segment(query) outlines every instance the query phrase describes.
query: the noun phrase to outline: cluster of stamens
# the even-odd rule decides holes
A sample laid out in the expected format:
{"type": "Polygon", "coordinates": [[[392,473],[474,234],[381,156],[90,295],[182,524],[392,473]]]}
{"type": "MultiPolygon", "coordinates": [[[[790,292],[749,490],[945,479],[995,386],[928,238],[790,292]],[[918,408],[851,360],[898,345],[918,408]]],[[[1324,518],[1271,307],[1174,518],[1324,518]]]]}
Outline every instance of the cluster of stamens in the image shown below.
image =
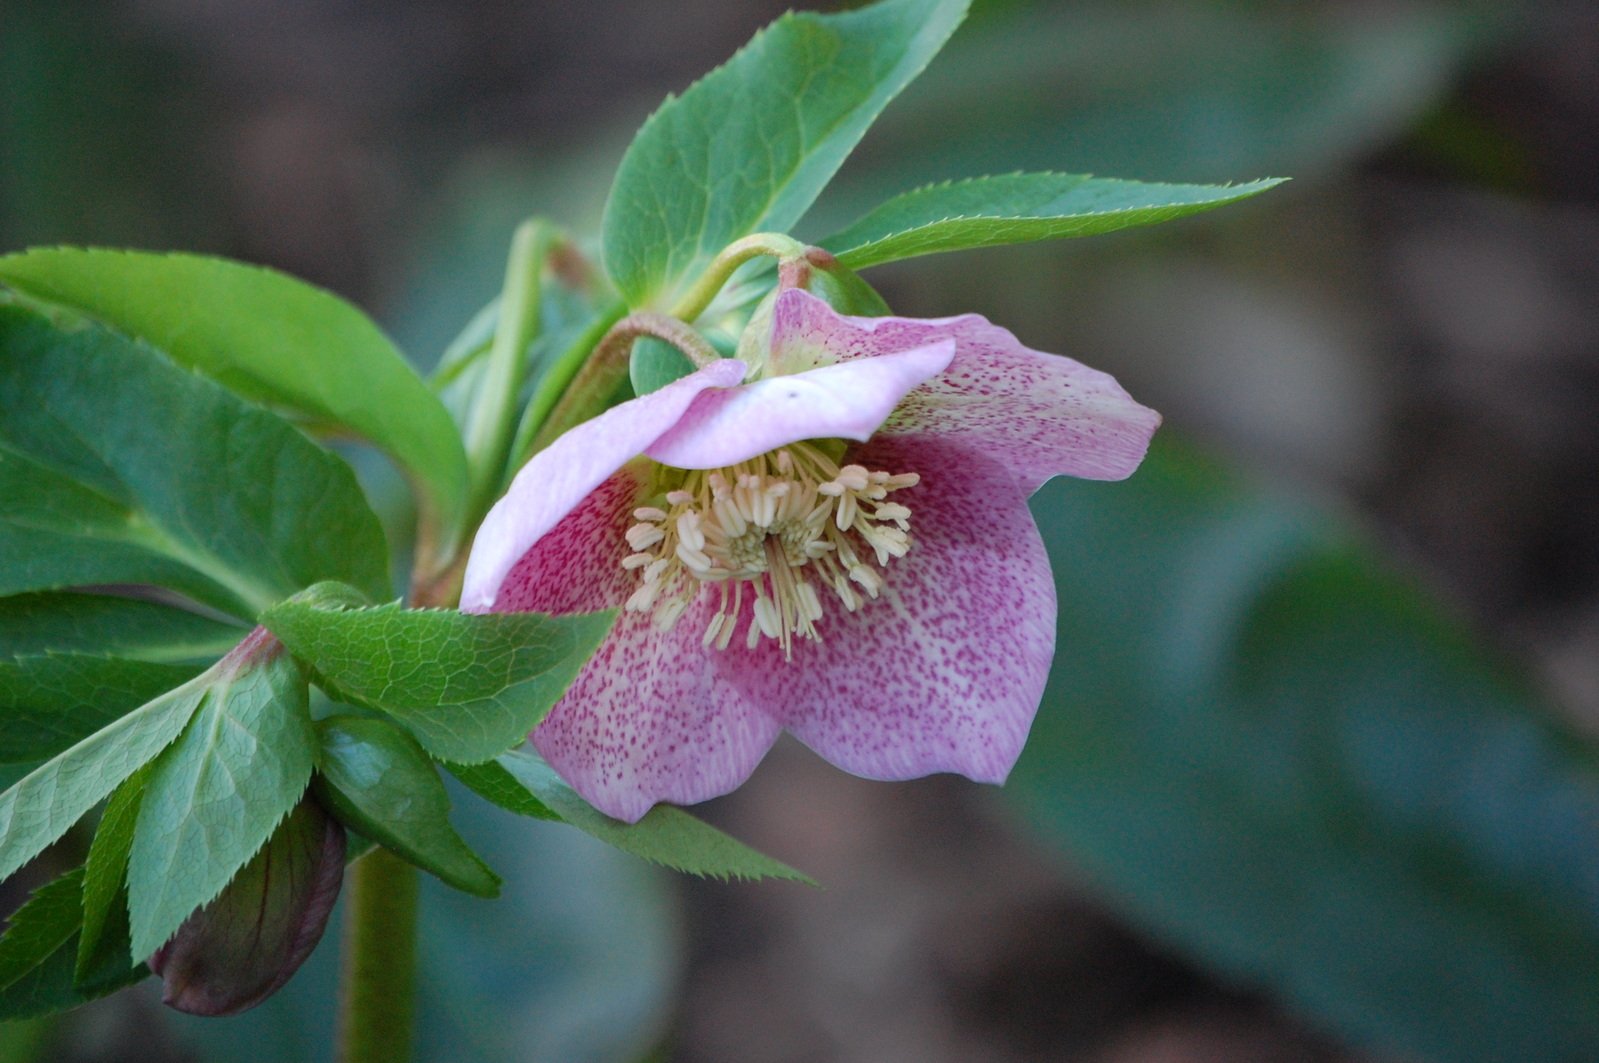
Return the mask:
{"type": "Polygon", "coordinates": [[[664,506],[639,507],[625,536],[633,552],[623,560],[623,568],[642,571],[642,584],[626,603],[626,610],[652,613],[656,626],[669,630],[707,584],[717,585],[720,605],[704,629],[703,645],[726,649],[734,638],[746,595],[752,597],[752,616],[743,638],[752,650],[763,636],[775,640],[791,656],[794,636],[819,640],[816,624],[823,616],[822,594],[830,591],[850,613],[881,593],[885,582],[878,569],[909,551],[909,508],[887,499],[890,493],[919,483],[916,473],[892,474],[852,464],[839,467],[815,444],[797,443],[727,468],[684,471],[682,482],[664,494],[664,506]]]}

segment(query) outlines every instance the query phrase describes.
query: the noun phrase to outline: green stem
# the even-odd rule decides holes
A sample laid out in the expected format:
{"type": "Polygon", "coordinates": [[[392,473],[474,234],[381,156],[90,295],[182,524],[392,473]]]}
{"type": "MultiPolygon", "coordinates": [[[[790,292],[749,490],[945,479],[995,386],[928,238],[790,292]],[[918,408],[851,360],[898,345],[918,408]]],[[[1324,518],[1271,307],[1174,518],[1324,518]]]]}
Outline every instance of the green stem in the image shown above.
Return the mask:
{"type": "Polygon", "coordinates": [[[658,313],[641,311],[618,320],[594,347],[536,432],[529,447],[529,455],[536,453],[564,433],[599,412],[627,374],[631,349],[635,340],[644,337],[656,338],[675,346],[699,369],[720,361],[720,356],[705,338],[684,321],[658,313]]]}
{"type": "Polygon", "coordinates": [[[380,847],[351,865],[349,894],[347,903],[343,983],[337,1039],[339,1063],[405,1063],[411,1058],[416,974],[416,943],[418,912],[418,874],[414,867],[380,847]]]}
{"type": "Polygon", "coordinates": [[[498,488],[511,440],[521,387],[527,370],[528,347],[539,327],[542,278],[549,252],[558,236],[550,225],[538,218],[520,224],[513,237],[499,309],[499,317],[485,371],[464,433],[469,469],[473,517],[481,512],[498,488]]]}
{"type": "Polygon", "coordinates": [[[686,322],[691,322],[701,315],[724,286],[738,267],[757,257],[768,256],[784,261],[803,258],[807,246],[784,234],[770,233],[758,233],[741,238],[726,246],[711,262],[692,287],[671,311],[672,316],[686,322]]]}

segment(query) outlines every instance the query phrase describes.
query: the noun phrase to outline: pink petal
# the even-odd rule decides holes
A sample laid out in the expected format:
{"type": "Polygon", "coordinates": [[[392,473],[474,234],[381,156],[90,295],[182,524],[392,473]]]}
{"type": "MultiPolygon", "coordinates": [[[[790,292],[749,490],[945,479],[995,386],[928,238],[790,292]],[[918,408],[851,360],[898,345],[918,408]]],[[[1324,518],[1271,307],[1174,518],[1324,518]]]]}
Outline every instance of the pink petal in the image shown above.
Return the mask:
{"type": "Polygon", "coordinates": [[[948,369],[908,395],[881,431],[885,434],[933,434],[985,454],[1007,466],[1028,495],[1056,474],[1106,480],[1124,479],[1138,468],[1161,416],[1134,401],[1110,376],[1068,358],[1025,348],[1013,334],[976,315],[939,319],[842,317],[810,294],[792,289],[779,296],[773,319],[772,364],[776,371],[794,373],[831,362],[875,358],[946,338],[956,340],[956,353],[948,369]]]}
{"type": "Polygon", "coordinates": [[[699,394],[682,418],[645,451],[649,456],[665,464],[683,468],[713,468],[727,466],[800,440],[838,437],[865,441],[878,429],[910,391],[946,369],[955,353],[954,340],[934,338],[925,344],[867,359],[826,366],[797,374],[762,380],[732,389],[707,391],[699,394]]]}
{"type": "Polygon", "coordinates": [[[657,631],[649,614],[623,613],[612,633],[563,698],[533,733],[532,743],[557,772],[596,808],[618,819],[636,823],[656,802],[696,803],[734,790],[747,779],[780,733],[780,725],[733,685],[716,681],[717,653],[701,646],[702,635],[717,602],[714,595],[704,592],[669,632],[657,631]]]}
{"type": "Polygon", "coordinates": [[[505,496],[490,510],[475,538],[464,579],[461,606],[465,612],[489,611],[495,604],[495,595],[513,565],[569,511],[624,464],[640,454],[681,418],[696,396],[709,389],[734,387],[742,379],[746,366],[737,360],[722,360],[647,395],[623,403],[570,430],[530,460],[517,475],[505,496]]]}
{"type": "Polygon", "coordinates": [[[870,778],[903,779],[948,770],[985,782],[1002,782],[1019,755],[1042,694],[1054,648],[1056,602],[1048,560],[1021,490],[1001,464],[929,436],[878,439],[851,452],[849,459],[873,469],[921,473],[922,483],[893,495],[911,509],[912,549],[885,569],[886,591],[851,615],[831,599],[820,626],[823,642],[797,641],[791,662],[768,640],[749,653],[738,642],[720,659],[725,680],[785,724],[798,738],[839,768],[870,778]]]}
{"type": "MultiPolygon", "coordinates": [[[[734,789],[748,777],[780,731],[778,724],[729,687],[716,687],[701,639],[711,606],[695,605],[668,634],[655,630],[648,614],[624,613],[604,644],[531,738],[543,756],[582,796],[607,814],[633,822],[658,801],[695,803],[734,789]]],[[[560,614],[620,606],[639,586],[640,574],[623,570],[621,560],[631,551],[624,538],[638,497],[648,486],[650,471],[645,461],[635,461],[621,468],[570,511],[514,564],[494,596],[496,611],[536,611],[560,614]]]]}

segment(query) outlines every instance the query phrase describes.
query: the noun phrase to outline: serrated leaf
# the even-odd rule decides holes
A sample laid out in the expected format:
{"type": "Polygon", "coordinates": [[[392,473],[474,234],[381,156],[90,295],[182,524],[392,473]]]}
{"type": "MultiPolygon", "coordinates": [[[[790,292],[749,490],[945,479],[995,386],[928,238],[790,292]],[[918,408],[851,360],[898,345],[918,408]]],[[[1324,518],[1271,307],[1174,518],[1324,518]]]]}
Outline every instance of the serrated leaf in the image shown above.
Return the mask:
{"type": "Polygon", "coordinates": [[[0,498],[0,595],[94,583],[159,583],[245,618],[321,579],[341,578],[380,600],[389,592],[384,534],[348,467],[277,417],[250,406],[204,378],[177,368],[153,350],[91,324],[66,332],[31,310],[0,304],[0,498]]]}
{"type": "MultiPolygon", "coordinates": [[[[709,877],[750,879],[779,878],[816,885],[808,876],[751,848],[679,808],[658,804],[634,825],[610,818],[589,805],[534,753],[514,750],[495,759],[507,774],[565,822],[606,843],[638,857],[683,872],[709,877]]],[[[516,812],[508,802],[500,805],[516,812]]]]}
{"type": "Polygon", "coordinates": [[[527,817],[553,821],[562,821],[561,817],[540,800],[501,764],[493,760],[474,765],[444,764],[445,768],[459,781],[474,793],[500,808],[527,817]]]}
{"type": "MultiPolygon", "coordinates": [[[[126,878],[137,816],[151,766],[147,764],[121,785],[112,795],[97,827],[84,868],[82,895],[82,927],[77,950],[77,970],[80,977],[85,976],[102,952],[100,948],[109,917],[120,911],[122,924],[126,923],[127,899],[126,878]]],[[[121,934],[128,934],[125,924],[121,934]]]]}
{"type": "Polygon", "coordinates": [[[465,456],[452,418],[389,340],[363,312],[333,294],[276,271],[218,258],[186,254],[158,254],[104,249],[46,248],[0,257],[0,280],[34,298],[77,309],[119,330],[154,344],[182,365],[194,367],[244,397],[294,410],[316,421],[346,426],[388,451],[425,486],[446,521],[457,520],[464,504],[465,456]]]}
{"type": "Polygon", "coordinates": [[[889,200],[841,232],[820,242],[847,266],[856,269],[932,253],[1092,235],[1180,218],[1252,196],[1283,182],[1277,178],[1230,186],[1157,184],[1056,173],[1016,173],[927,186],[889,200]]]}
{"type": "Polygon", "coordinates": [[[40,964],[75,935],[82,923],[81,890],[84,869],[77,868],[35,890],[31,896],[10,918],[4,935],[0,937],[0,990],[4,990],[40,964]]]}
{"type": "Polygon", "coordinates": [[[0,881],[6,878],[62,835],[90,809],[176,738],[197,710],[206,693],[212,675],[209,671],[147,702],[37,768],[0,795],[0,881]]]}
{"type": "Polygon", "coordinates": [[[0,763],[40,763],[59,754],[147,702],[191,680],[202,670],[198,666],[162,664],[83,654],[51,654],[0,661],[0,763]]]}
{"type": "Polygon", "coordinates": [[[5,936],[0,939],[0,1021],[20,1019],[65,1010],[98,998],[143,978],[148,972],[143,964],[128,965],[125,947],[109,958],[101,954],[82,979],[75,978],[77,933],[82,919],[82,868],[76,868],[35,891],[33,897],[13,914],[5,936]]]}
{"type": "Polygon", "coordinates": [[[215,658],[226,652],[248,632],[245,628],[152,601],[109,595],[72,592],[46,592],[0,597],[0,658],[68,651],[91,653],[148,661],[172,663],[215,658]]]}
{"type": "Polygon", "coordinates": [[[385,712],[409,730],[429,753],[441,760],[465,763],[482,762],[521,742],[565,691],[610,630],[615,611],[554,617],[530,613],[472,615],[440,610],[410,610],[397,604],[361,609],[325,608],[308,601],[291,601],[265,612],[261,621],[343,698],[385,712]]]}
{"type": "Polygon", "coordinates": [[[378,842],[457,889],[482,897],[498,897],[501,881],[449,824],[450,799],[431,761],[414,739],[380,718],[335,717],[321,722],[317,728],[321,752],[316,787],[324,805],[348,826],[378,842]]]}
{"type": "Polygon", "coordinates": [[[608,199],[603,220],[604,261],[611,278],[633,306],[642,306],[675,289],[733,239],[761,230],[786,231],[802,216],[886,104],[926,66],[965,15],[967,0],[887,0],[859,10],[830,15],[791,13],[772,24],[723,65],[674,98],[669,98],[639,131],[623,159],[608,199]]]}
{"type": "Polygon", "coordinates": [[[193,911],[212,900],[261,846],[302,797],[314,766],[316,743],[310,720],[306,677],[294,658],[262,633],[254,636],[213,672],[202,703],[179,738],[152,767],[138,813],[128,872],[132,955],[146,957],[167,940],[193,911]]]}
{"type": "Polygon", "coordinates": [[[1132,916],[1237,980],[1257,982],[1356,1037],[1423,1058],[1456,1063],[1599,1059],[1599,847],[1590,844],[1599,815],[1599,755],[1482,651],[1464,627],[1336,521],[1300,500],[1273,494],[1162,437],[1137,475],[1122,485],[1057,480],[1034,497],[1039,524],[1054,561],[1060,605],[1059,655],[1027,748],[1004,791],[1132,916]]]}

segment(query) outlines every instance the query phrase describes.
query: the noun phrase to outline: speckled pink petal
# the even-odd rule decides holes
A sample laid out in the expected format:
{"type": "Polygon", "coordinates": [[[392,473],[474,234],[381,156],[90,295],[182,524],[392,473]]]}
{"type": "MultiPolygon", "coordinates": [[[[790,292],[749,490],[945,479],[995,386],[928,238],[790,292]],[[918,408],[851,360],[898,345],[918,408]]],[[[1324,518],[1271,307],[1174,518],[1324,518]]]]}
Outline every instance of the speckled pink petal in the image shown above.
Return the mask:
{"type": "Polygon", "coordinates": [[[908,392],[945,370],[956,352],[954,340],[934,338],[927,343],[877,357],[826,366],[801,373],[762,380],[732,389],[704,391],[696,397],[682,418],[645,451],[649,456],[669,466],[700,469],[727,466],[804,439],[841,438],[865,441],[881,426],[908,392]]]}
{"type": "Polygon", "coordinates": [[[907,395],[884,427],[881,434],[933,434],[986,454],[1009,468],[1027,494],[1057,474],[1110,481],[1125,478],[1138,468],[1161,416],[1133,400],[1112,377],[1068,358],[1028,349],[1012,334],[977,315],[938,319],[843,317],[805,291],[784,291],[774,307],[771,364],[778,372],[797,373],[819,365],[878,357],[946,338],[956,341],[955,356],[947,370],[907,395]]]}
{"type": "Polygon", "coordinates": [[[747,779],[780,733],[780,725],[734,685],[717,681],[715,651],[705,650],[700,641],[717,599],[706,591],[669,632],[658,631],[649,614],[623,613],[612,633],[561,700],[531,736],[534,745],[557,772],[596,808],[618,819],[636,823],[657,801],[691,804],[732,791],[747,779]]]}
{"type": "Polygon", "coordinates": [[[899,436],[852,449],[849,458],[870,468],[922,474],[921,484],[893,495],[911,509],[912,549],[885,569],[886,591],[851,615],[829,598],[820,643],[797,640],[791,662],[768,640],[749,653],[738,642],[718,659],[723,679],[773,715],[806,744],[838,767],[874,779],[905,779],[948,770],[985,782],[1003,782],[1020,753],[1041,697],[1054,649],[1056,601],[1047,557],[1019,487],[1000,464],[939,439],[899,436]]]}
{"type": "Polygon", "coordinates": [[[461,606],[464,611],[487,611],[495,606],[495,594],[513,565],[569,511],[624,464],[639,455],[682,417],[697,395],[711,388],[730,388],[740,383],[746,368],[742,361],[722,360],[647,395],[625,402],[570,430],[530,460],[517,475],[505,496],[496,503],[481,525],[471,551],[464,579],[461,606]]]}

